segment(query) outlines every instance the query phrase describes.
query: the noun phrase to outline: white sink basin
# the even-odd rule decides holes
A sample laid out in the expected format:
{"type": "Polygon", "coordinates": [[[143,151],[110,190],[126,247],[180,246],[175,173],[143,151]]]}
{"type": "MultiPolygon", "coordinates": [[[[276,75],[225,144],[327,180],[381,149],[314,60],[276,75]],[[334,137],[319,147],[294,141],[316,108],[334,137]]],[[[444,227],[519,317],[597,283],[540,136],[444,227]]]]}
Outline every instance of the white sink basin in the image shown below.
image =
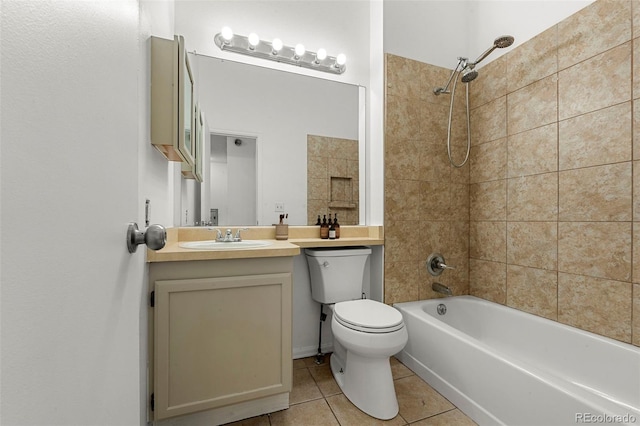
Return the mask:
{"type": "Polygon", "coordinates": [[[180,242],[179,246],[183,248],[197,250],[218,250],[241,249],[247,249],[265,247],[274,244],[270,241],[260,240],[246,240],[230,242],[220,242],[213,240],[206,240],[202,241],[180,242]]]}

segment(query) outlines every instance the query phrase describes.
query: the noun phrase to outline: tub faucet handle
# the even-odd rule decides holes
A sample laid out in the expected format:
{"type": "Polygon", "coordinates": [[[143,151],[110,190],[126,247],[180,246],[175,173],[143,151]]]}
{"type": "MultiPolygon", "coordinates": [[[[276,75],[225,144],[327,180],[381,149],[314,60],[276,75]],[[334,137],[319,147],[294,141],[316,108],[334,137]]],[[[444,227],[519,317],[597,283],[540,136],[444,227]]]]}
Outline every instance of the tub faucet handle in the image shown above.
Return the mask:
{"type": "Polygon", "coordinates": [[[455,267],[447,265],[444,258],[441,254],[437,253],[432,253],[427,260],[426,265],[428,272],[433,276],[438,276],[446,269],[456,269],[455,267]]]}

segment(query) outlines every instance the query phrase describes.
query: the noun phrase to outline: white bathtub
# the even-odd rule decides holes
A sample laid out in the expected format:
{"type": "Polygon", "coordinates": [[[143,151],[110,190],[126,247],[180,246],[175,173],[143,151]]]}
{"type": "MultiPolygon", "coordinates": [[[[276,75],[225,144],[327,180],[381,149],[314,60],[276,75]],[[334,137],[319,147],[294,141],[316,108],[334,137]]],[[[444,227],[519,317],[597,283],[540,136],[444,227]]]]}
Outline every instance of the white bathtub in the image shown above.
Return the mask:
{"type": "Polygon", "coordinates": [[[409,342],[397,357],[465,413],[481,425],[527,425],[538,426],[590,424],[640,424],[640,348],[594,334],[471,296],[460,296],[432,300],[394,304],[403,315],[409,336],[409,342]],[[440,316],[436,310],[439,304],[446,305],[446,313],[440,316]]]}

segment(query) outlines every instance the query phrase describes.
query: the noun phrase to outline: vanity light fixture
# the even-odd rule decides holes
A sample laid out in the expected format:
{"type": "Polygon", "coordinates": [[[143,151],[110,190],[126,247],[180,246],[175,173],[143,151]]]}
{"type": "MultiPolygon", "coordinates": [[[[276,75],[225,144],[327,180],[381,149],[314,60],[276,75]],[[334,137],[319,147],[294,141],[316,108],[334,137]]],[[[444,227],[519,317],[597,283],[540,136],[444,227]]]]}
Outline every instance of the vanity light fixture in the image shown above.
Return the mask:
{"type": "Polygon", "coordinates": [[[222,50],[227,50],[233,52],[303,67],[336,74],[342,74],[346,69],[346,55],[340,54],[336,57],[328,56],[324,48],[319,49],[317,53],[308,51],[305,48],[303,44],[298,44],[294,47],[284,45],[280,39],[276,38],[271,42],[260,40],[256,33],[251,33],[248,37],[236,34],[228,27],[224,27],[214,38],[215,44],[222,50]]]}

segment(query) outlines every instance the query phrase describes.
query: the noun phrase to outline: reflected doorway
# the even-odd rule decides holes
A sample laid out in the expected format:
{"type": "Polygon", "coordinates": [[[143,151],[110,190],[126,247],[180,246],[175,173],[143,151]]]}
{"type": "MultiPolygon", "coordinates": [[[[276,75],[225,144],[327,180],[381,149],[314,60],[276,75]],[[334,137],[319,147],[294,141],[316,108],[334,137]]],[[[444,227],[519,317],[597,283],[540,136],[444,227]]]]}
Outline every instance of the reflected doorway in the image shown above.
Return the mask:
{"type": "Polygon", "coordinates": [[[222,134],[210,133],[210,166],[209,221],[213,226],[250,225],[257,225],[256,214],[257,195],[256,184],[257,180],[256,155],[256,137],[232,136],[222,134]]]}

